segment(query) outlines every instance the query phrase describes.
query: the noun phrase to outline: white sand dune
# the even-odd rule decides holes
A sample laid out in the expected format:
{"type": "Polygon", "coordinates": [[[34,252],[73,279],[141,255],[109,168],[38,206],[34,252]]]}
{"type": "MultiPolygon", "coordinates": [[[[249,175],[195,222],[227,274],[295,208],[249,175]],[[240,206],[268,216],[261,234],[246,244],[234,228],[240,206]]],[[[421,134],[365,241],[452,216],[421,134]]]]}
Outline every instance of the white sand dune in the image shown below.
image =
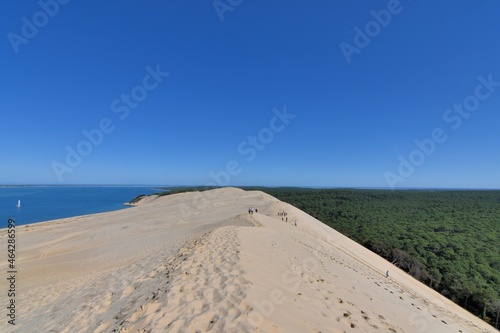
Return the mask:
{"type": "MultiPolygon", "coordinates": [[[[1,332],[267,332],[437,332],[498,332],[490,326],[410,277],[383,259],[294,207],[261,192],[226,188],[200,193],[186,193],[156,198],[125,210],[17,227],[18,252],[17,317],[15,329],[3,318],[0,324],[1,332]],[[278,211],[288,212],[288,223],[281,221],[278,211]],[[258,213],[248,214],[248,207],[258,208],[258,213]],[[384,277],[388,269],[391,277],[384,277]]],[[[6,229],[0,232],[1,248],[6,248],[6,229]]],[[[8,269],[4,260],[0,268],[4,273],[8,269]]]]}

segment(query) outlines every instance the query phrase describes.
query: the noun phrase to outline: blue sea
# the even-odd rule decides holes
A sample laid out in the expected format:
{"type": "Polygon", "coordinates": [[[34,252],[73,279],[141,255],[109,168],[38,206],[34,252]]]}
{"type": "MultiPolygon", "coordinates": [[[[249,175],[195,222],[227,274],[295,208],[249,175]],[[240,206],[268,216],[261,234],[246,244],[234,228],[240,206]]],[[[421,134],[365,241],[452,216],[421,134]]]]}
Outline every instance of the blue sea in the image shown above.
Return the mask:
{"type": "Polygon", "coordinates": [[[2,186],[0,190],[0,228],[6,228],[8,219],[12,218],[16,220],[16,225],[20,225],[88,214],[98,213],[130,208],[125,203],[142,194],[149,194],[162,192],[155,187],[147,186],[2,186]],[[17,208],[18,200],[21,200],[21,207],[17,208]]]}

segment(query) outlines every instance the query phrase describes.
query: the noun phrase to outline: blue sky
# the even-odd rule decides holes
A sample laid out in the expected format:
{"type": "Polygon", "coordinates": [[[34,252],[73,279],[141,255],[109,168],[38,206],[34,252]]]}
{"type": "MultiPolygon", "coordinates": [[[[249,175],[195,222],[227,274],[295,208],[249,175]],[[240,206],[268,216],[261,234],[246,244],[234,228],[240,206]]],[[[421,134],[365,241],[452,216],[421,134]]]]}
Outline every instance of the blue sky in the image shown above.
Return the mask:
{"type": "Polygon", "coordinates": [[[438,3],[427,1],[285,1],[274,3],[259,0],[181,1],[26,1],[4,3],[1,15],[0,107],[2,114],[0,184],[195,184],[295,186],[500,188],[500,130],[500,45],[499,2],[493,0],[438,3]],[[460,111],[453,106],[468,105],[460,111]]]}

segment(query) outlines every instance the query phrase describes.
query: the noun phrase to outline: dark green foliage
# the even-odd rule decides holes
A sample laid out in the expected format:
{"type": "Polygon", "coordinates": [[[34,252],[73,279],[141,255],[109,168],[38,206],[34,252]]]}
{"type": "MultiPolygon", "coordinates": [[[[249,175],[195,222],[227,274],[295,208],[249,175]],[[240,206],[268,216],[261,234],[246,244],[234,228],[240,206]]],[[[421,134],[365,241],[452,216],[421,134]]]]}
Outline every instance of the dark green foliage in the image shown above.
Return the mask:
{"type": "Polygon", "coordinates": [[[257,188],[304,211],[387,259],[420,280],[484,319],[489,315],[496,319],[498,314],[490,305],[500,298],[500,191],[471,191],[467,190],[443,191],[419,190],[393,191],[388,190],[312,189],[284,188],[257,188]]]}
{"type": "Polygon", "coordinates": [[[215,189],[219,188],[221,187],[209,186],[204,186],[190,187],[181,186],[177,187],[172,187],[163,189],[166,191],[158,193],[154,194],[156,195],[161,196],[190,192],[198,192],[215,189]]]}
{"type": "Polygon", "coordinates": [[[144,194],[140,194],[142,195],[139,195],[130,201],[129,200],[129,204],[134,204],[138,202],[143,198],[146,196],[144,194]]]}

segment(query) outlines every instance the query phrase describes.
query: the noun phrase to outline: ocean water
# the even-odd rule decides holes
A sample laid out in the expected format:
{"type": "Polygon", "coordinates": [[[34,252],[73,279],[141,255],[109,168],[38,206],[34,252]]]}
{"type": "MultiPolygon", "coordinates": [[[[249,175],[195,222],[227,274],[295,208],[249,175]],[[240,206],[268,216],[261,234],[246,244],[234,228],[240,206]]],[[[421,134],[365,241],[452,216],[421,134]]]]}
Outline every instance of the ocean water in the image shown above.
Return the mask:
{"type": "Polygon", "coordinates": [[[20,225],[51,220],[56,219],[130,208],[123,204],[142,194],[150,194],[160,192],[153,187],[137,186],[135,187],[129,186],[19,186],[6,186],[0,188],[0,228],[6,228],[8,219],[12,218],[16,220],[16,225],[20,225]],[[18,200],[21,200],[21,208],[16,208],[18,200]]]}

